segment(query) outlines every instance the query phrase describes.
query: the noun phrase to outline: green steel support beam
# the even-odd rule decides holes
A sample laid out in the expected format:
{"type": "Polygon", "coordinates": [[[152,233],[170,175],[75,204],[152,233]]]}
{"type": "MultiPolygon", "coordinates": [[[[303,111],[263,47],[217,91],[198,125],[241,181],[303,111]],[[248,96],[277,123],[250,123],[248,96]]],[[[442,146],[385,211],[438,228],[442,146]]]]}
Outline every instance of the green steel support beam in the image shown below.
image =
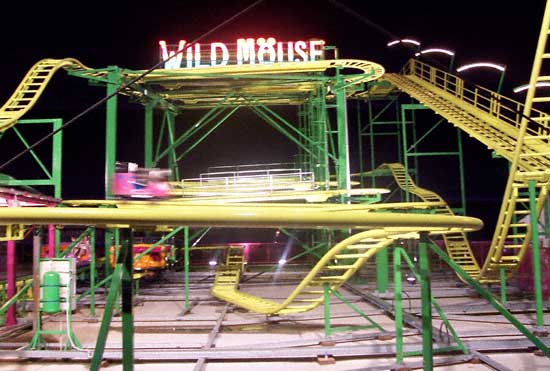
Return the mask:
{"type": "Polygon", "coordinates": [[[500,290],[501,302],[505,307],[507,304],[507,298],[506,279],[506,269],[502,268],[500,268],[500,290]]]}
{"type": "MultiPolygon", "coordinates": [[[[459,349],[465,354],[469,354],[469,351],[461,340],[449,321],[442,309],[433,297],[431,299],[431,304],[436,310],[440,318],[444,323],[448,330],[450,331],[453,338],[457,344],[459,349]]],[[[396,248],[399,249],[402,257],[419,283],[421,279],[421,277],[416,269],[414,264],[403,248],[396,248]]]]}
{"type": "Polygon", "coordinates": [[[323,283],[324,305],[324,320],[325,336],[328,337],[331,335],[330,312],[330,287],[328,283],[323,283]]]}
{"type": "Polygon", "coordinates": [[[95,227],[91,227],[90,236],[90,241],[89,239],[90,247],[90,313],[91,317],[95,317],[95,300],[96,278],[96,260],[95,253],[96,235],[96,231],[95,227]]]}
{"type": "MultiPolygon", "coordinates": [[[[43,171],[47,178],[52,179],[52,176],[50,172],[36,153],[32,148],[29,152],[30,154],[41,169],[43,171]]],[[[11,128],[16,134],[27,150],[29,150],[30,146],[24,137],[18,129],[15,126],[11,128]]]]}
{"type": "Polygon", "coordinates": [[[376,289],[377,293],[381,294],[385,293],[388,289],[389,266],[388,257],[388,249],[381,249],[376,255],[375,262],[376,260],[376,289]]]}
{"type": "Polygon", "coordinates": [[[122,321],[123,371],[129,371],[133,370],[134,359],[133,350],[134,343],[133,339],[134,335],[133,312],[133,288],[132,281],[133,261],[132,263],[133,251],[132,230],[128,228],[121,229],[122,250],[120,256],[119,262],[123,264],[121,282],[122,316],[122,321]]]}
{"type": "Polygon", "coordinates": [[[172,180],[179,181],[180,179],[179,172],[179,168],[177,162],[177,157],[174,144],[175,142],[175,137],[176,133],[175,128],[175,113],[171,111],[164,111],[164,118],[167,124],[166,126],[168,130],[168,144],[172,149],[168,158],[168,166],[172,171],[172,180]]]}
{"type": "Polygon", "coordinates": [[[458,274],[462,280],[469,284],[481,296],[486,300],[515,327],[525,336],[539,349],[543,352],[546,357],[550,356],[550,349],[539,339],[531,332],[500,303],[495,299],[491,293],[487,291],[467,273],[433,242],[428,245],[435,254],[458,274]]]}
{"type": "Polygon", "coordinates": [[[464,159],[462,139],[462,130],[457,128],[457,140],[458,152],[459,172],[460,192],[461,206],[462,204],[461,211],[461,215],[467,215],[466,202],[465,182],[464,159]]]}
{"type": "Polygon", "coordinates": [[[297,145],[297,146],[305,151],[313,157],[315,156],[315,153],[312,153],[310,148],[304,144],[300,140],[300,136],[297,137],[280,125],[272,118],[270,117],[257,106],[251,105],[249,108],[260,117],[269,124],[297,145]]]}
{"type": "Polygon", "coordinates": [[[336,290],[333,290],[329,288],[330,292],[330,293],[334,294],[337,298],[349,307],[355,312],[365,319],[372,325],[368,327],[370,328],[374,327],[380,331],[385,332],[384,328],[374,321],[366,314],[362,311],[356,306],[348,300],[336,290]]]}
{"type": "Polygon", "coordinates": [[[422,235],[419,244],[419,256],[421,293],[422,303],[422,315],[423,363],[424,370],[430,371],[433,370],[433,352],[432,329],[432,314],[431,305],[432,301],[431,292],[431,279],[429,255],[428,244],[426,240],[426,236],[422,235]]]}
{"type": "Polygon", "coordinates": [[[154,102],[148,102],[145,106],[144,134],[144,168],[150,168],[154,167],[153,158],[153,139],[154,117],[154,102]]]}
{"type": "Polygon", "coordinates": [[[528,180],[529,197],[530,221],[533,265],[534,285],[536,312],[536,326],[541,330],[543,329],[544,321],[542,287],[541,262],[540,261],[540,245],[538,226],[537,202],[536,185],[536,180],[528,180]]]}
{"type": "Polygon", "coordinates": [[[173,151],[211,121],[229,108],[223,105],[223,104],[228,98],[234,96],[232,95],[227,96],[224,100],[217,105],[211,109],[204,115],[195,123],[176,139],[173,144],[170,145],[161,152],[159,154],[160,148],[160,140],[162,136],[164,128],[164,123],[161,129],[159,138],[159,142],[157,144],[157,151],[155,157],[155,163],[156,163],[173,151]]]}
{"type": "MultiPolygon", "coordinates": [[[[53,186],[53,196],[56,198],[61,198],[61,194],[62,186],[61,182],[62,168],[62,131],[58,131],[52,138],[51,161],[51,168],[48,169],[35,151],[31,150],[30,153],[46,177],[45,179],[31,179],[7,180],[3,185],[10,186],[53,186]]],[[[17,125],[27,125],[48,124],[52,124],[52,131],[58,130],[62,125],[62,119],[27,119],[17,121],[17,125]]],[[[27,149],[30,147],[28,143],[21,133],[18,128],[14,126],[13,131],[27,149]]]]}
{"type": "Polygon", "coordinates": [[[188,311],[190,307],[189,298],[189,264],[190,266],[189,257],[189,227],[184,227],[184,256],[183,260],[184,268],[184,280],[185,300],[184,311],[188,311]]]}
{"type": "Polygon", "coordinates": [[[345,88],[344,90],[345,81],[339,68],[336,68],[336,75],[335,93],[336,107],[337,132],[338,160],[338,167],[337,178],[338,188],[348,190],[351,188],[350,181],[349,147],[347,114],[346,93],[345,88]]]}
{"type": "Polygon", "coordinates": [[[322,255],[313,251],[318,247],[315,247],[311,248],[301,241],[299,240],[297,236],[291,233],[291,232],[284,228],[279,228],[279,230],[289,237],[293,239],[296,242],[305,250],[304,253],[299,254],[293,259],[297,259],[298,257],[303,255],[307,253],[309,254],[313,254],[317,259],[320,259],[322,255]]]}
{"type": "Polygon", "coordinates": [[[184,227],[182,226],[176,228],[160,239],[145,250],[138,254],[137,256],[133,257],[133,262],[135,262],[142,258],[145,255],[149,254],[153,249],[161,244],[162,244],[183,230],[184,230],[188,227],[184,227]]]}
{"type": "Polygon", "coordinates": [[[60,199],[61,199],[62,195],[62,181],[61,183],[62,175],[62,137],[63,131],[61,130],[62,122],[61,118],[52,120],[53,126],[53,130],[56,131],[52,139],[52,179],[54,187],[54,197],[60,199]]]}
{"type": "Polygon", "coordinates": [[[119,263],[115,267],[112,277],[104,310],[102,320],[97,338],[93,356],[90,365],[90,371],[99,371],[109,329],[110,324],[112,317],[116,299],[117,298],[121,283],[123,264],[119,263]]]}
{"type": "Polygon", "coordinates": [[[106,91],[107,96],[114,95],[106,101],[106,133],[105,138],[106,142],[105,167],[105,195],[106,199],[112,198],[112,178],[115,172],[116,152],[117,130],[118,97],[115,93],[119,87],[120,83],[120,69],[114,65],[108,68],[106,91]]]}
{"type": "Polygon", "coordinates": [[[190,146],[186,148],[186,149],[182,154],[177,157],[176,161],[180,161],[183,158],[189,153],[197,146],[203,142],[206,138],[220,126],[240,108],[240,106],[236,106],[215,124],[212,127],[190,146]]]}
{"type": "Polygon", "coordinates": [[[404,357],[403,330],[403,318],[402,295],[402,285],[401,262],[401,253],[400,249],[394,249],[393,256],[394,289],[394,317],[396,340],[396,363],[400,364],[403,363],[404,357]]]}

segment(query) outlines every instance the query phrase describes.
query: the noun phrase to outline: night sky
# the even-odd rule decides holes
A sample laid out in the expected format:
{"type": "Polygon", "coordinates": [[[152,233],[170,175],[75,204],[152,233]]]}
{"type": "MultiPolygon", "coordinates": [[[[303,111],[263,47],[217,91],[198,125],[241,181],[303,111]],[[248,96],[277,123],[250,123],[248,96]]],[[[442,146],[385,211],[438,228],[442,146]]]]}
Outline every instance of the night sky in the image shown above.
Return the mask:
{"type": "MultiPolygon", "coordinates": [[[[390,72],[397,72],[413,52],[401,46],[389,48],[385,46],[393,37],[412,37],[422,42],[422,48],[439,47],[455,50],[455,66],[478,61],[490,61],[507,66],[503,95],[522,101],[525,96],[512,93],[512,88],[528,81],[545,4],[545,0],[534,0],[522,2],[478,1],[443,2],[439,1],[398,2],[378,1],[336,1],[354,11],[355,17],[329,1],[266,0],[201,42],[233,42],[239,37],[273,36],[280,40],[320,38],[339,49],[340,57],[371,60],[381,64],[390,72]]],[[[71,2],[42,2],[37,5],[21,1],[2,6],[3,20],[0,29],[3,50],[0,75],[0,101],[5,102],[28,69],[40,59],[72,57],[93,68],[112,66],[135,69],[146,69],[158,62],[158,40],[162,39],[175,43],[180,39],[193,40],[246,7],[254,1],[206,1],[162,1],[145,3],[121,1],[79,3],[71,2]]],[[[244,113],[228,126],[221,129],[181,163],[183,177],[195,177],[208,166],[287,161],[296,148],[286,139],[248,114],[244,113]]],[[[104,109],[98,109],[70,126],[64,134],[63,198],[103,198],[104,136],[104,109]]],[[[466,154],[466,189],[470,207],[468,214],[483,218],[490,227],[496,214],[485,210],[498,208],[506,177],[505,161],[492,159],[489,151],[465,136],[466,154]]],[[[39,102],[25,118],[59,117],[67,121],[105,95],[101,87],[88,86],[86,81],[61,72],[56,75],[39,102]]],[[[120,98],[118,155],[120,160],[142,162],[142,107],[120,98]]],[[[422,179],[423,185],[453,199],[452,187],[440,165],[434,164],[422,179]]],[[[494,90],[499,76],[491,71],[463,75],[466,79],[494,90]]],[[[16,177],[28,176],[28,162],[23,161],[0,171],[16,177]]],[[[22,149],[3,140],[0,160],[3,162],[22,149]]],[[[435,62],[446,65],[448,61],[445,56],[434,56],[435,62]]],[[[40,138],[43,132],[29,133],[30,140],[40,138]]],[[[351,171],[357,171],[355,160],[351,171]]]]}

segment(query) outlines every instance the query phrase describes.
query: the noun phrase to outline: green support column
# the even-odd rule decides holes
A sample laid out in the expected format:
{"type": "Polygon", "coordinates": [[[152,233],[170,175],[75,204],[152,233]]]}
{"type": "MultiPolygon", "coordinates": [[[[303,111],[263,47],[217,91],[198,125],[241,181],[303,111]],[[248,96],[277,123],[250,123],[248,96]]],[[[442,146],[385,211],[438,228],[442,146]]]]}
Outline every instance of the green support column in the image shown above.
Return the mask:
{"type": "Polygon", "coordinates": [[[110,285],[100,328],[98,333],[93,355],[90,365],[90,371],[97,371],[100,369],[107,337],[115,303],[120,288],[123,265],[121,264],[117,264],[114,269],[110,285]]]}
{"type": "Polygon", "coordinates": [[[176,149],[174,145],[176,132],[175,131],[175,113],[171,111],[167,110],[165,113],[165,119],[167,123],[168,135],[168,143],[171,149],[168,161],[168,165],[172,172],[172,180],[176,180],[176,181],[180,179],[179,174],[179,170],[177,164],[177,158],[176,149]]]}
{"type": "MultiPolygon", "coordinates": [[[[117,127],[118,95],[114,95],[106,101],[106,137],[105,173],[105,195],[108,200],[112,197],[112,178],[115,171],[116,153],[117,127]]],[[[109,96],[115,93],[119,87],[120,81],[120,72],[118,67],[109,67],[109,71],[107,75],[107,88],[106,95],[109,96]]]]}
{"type": "Polygon", "coordinates": [[[425,240],[426,236],[422,236],[419,245],[419,258],[421,285],[422,311],[422,324],[423,356],[424,370],[430,371],[433,370],[433,354],[432,331],[432,313],[431,304],[432,300],[431,295],[431,282],[430,265],[427,242],[425,240]]]}
{"type": "Polygon", "coordinates": [[[134,334],[133,313],[133,287],[132,283],[133,261],[133,251],[132,230],[124,227],[121,231],[122,246],[119,260],[123,265],[123,269],[121,285],[122,311],[122,320],[123,370],[128,371],[133,370],[134,357],[133,354],[133,338],[134,334]]]}
{"type": "Polygon", "coordinates": [[[144,135],[144,168],[150,168],[154,167],[153,156],[153,122],[154,124],[153,116],[153,112],[154,104],[150,102],[145,105],[145,112],[144,135]]]}
{"type": "Polygon", "coordinates": [[[114,230],[112,229],[106,229],[104,235],[104,253],[105,257],[104,268],[105,277],[107,277],[111,275],[112,271],[111,263],[110,262],[111,256],[110,247],[113,243],[114,235],[114,230]]]}
{"type": "Polygon", "coordinates": [[[507,303],[507,298],[506,279],[506,271],[504,268],[500,268],[500,285],[501,303],[504,305],[508,304],[507,303]]]}
{"type": "Polygon", "coordinates": [[[95,318],[95,299],[96,277],[96,258],[95,254],[96,234],[96,229],[92,225],[90,232],[90,236],[89,240],[90,246],[90,315],[95,318]]]}
{"type": "Polygon", "coordinates": [[[324,301],[324,318],[325,336],[328,337],[331,335],[330,312],[330,288],[328,283],[324,283],[323,285],[324,301]]]}
{"type": "Polygon", "coordinates": [[[381,249],[376,255],[376,290],[378,294],[386,293],[388,286],[388,274],[389,276],[388,267],[388,249],[381,249]]]}
{"type": "Polygon", "coordinates": [[[52,140],[52,179],[54,187],[54,197],[60,199],[61,199],[62,195],[62,185],[61,181],[62,177],[62,135],[63,131],[58,129],[60,129],[62,125],[62,119],[52,119],[53,127],[53,131],[59,131],[54,134],[52,140]]]}
{"type": "Polygon", "coordinates": [[[538,348],[543,352],[546,357],[550,356],[550,349],[530,331],[500,303],[495,299],[491,293],[487,291],[475,280],[456,263],[442,250],[433,242],[430,245],[431,250],[460,276],[460,278],[470,285],[478,293],[486,300],[503,316],[538,348]]]}
{"type": "Polygon", "coordinates": [[[536,322],[537,330],[543,330],[544,323],[543,310],[542,285],[542,281],[540,257],[540,245],[538,227],[537,201],[536,188],[536,180],[528,180],[530,213],[532,252],[534,283],[536,310],[536,322]]]}
{"type": "Polygon", "coordinates": [[[190,307],[189,300],[189,227],[185,227],[184,230],[184,273],[185,296],[184,311],[188,311],[190,307]]]}
{"type": "MultiPolygon", "coordinates": [[[[105,198],[108,199],[112,198],[112,187],[111,180],[115,171],[116,153],[117,127],[118,95],[114,95],[106,102],[106,133],[105,138],[106,142],[105,147],[105,198]]],[[[111,66],[107,75],[107,87],[106,96],[113,95],[119,86],[119,69],[115,66],[111,66]]],[[[105,272],[106,276],[110,275],[112,271],[109,259],[109,247],[111,244],[113,235],[111,230],[106,230],[105,237],[105,255],[106,259],[105,268],[105,272]]]]}
{"type": "Polygon", "coordinates": [[[402,287],[401,264],[401,256],[400,249],[396,248],[393,253],[394,288],[394,316],[396,339],[396,363],[403,363],[404,358],[403,339],[403,319],[402,296],[402,287]]]}
{"type": "Polygon", "coordinates": [[[336,100],[337,135],[338,141],[338,173],[337,171],[338,188],[349,190],[350,188],[349,150],[347,116],[347,111],[345,87],[345,82],[337,67],[336,76],[336,84],[334,89],[336,100]]]}

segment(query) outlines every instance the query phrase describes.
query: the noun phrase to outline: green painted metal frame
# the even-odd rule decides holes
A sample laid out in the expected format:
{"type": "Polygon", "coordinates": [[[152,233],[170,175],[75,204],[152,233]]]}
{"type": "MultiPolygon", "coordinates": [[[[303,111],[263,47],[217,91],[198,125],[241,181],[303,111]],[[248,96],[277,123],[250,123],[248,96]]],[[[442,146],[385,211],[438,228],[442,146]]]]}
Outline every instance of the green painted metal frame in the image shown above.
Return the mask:
{"type": "Polygon", "coordinates": [[[484,289],[483,286],[476,281],[457,264],[443,251],[434,243],[432,241],[428,246],[437,256],[459,275],[462,280],[468,284],[479,294],[486,300],[502,315],[515,327],[535,345],[538,349],[542,351],[545,356],[550,356],[550,349],[528,329],[511,313],[505,308],[503,304],[496,300],[491,293],[484,289]]]}
{"type": "Polygon", "coordinates": [[[132,258],[133,254],[132,229],[125,228],[121,230],[122,240],[121,252],[118,258],[112,277],[111,282],[95,347],[90,366],[90,370],[95,371],[101,369],[101,362],[106,343],[109,327],[119,293],[122,301],[122,312],[123,368],[124,371],[133,370],[134,359],[133,352],[133,340],[134,330],[133,325],[132,258]]]}
{"type": "Polygon", "coordinates": [[[404,362],[404,357],[422,355],[424,358],[424,369],[433,369],[433,353],[442,353],[458,350],[465,354],[469,354],[469,351],[461,340],[437,302],[431,295],[430,282],[430,272],[428,250],[427,246],[428,242],[424,236],[418,244],[420,271],[416,269],[415,265],[408,255],[404,248],[398,247],[393,250],[394,274],[394,303],[395,313],[394,317],[396,336],[396,362],[400,364],[404,362]],[[403,329],[402,282],[402,259],[404,260],[411,271],[421,285],[421,293],[422,301],[421,305],[422,317],[422,327],[423,349],[421,352],[404,352],[403,329]],[[440,318],[451,333],[453,339],[458,345],[440,348],[436,351],[433,350],[432,341],[432,306],[434,307],[440,318]]]}
{"type": "MultiPolygon", "coordinates": [[[[49,186],[53,187],[53,197],[60,199],[62,191],[61,185],[62,169],[62,131],[58,131],[62,126],[62,119],[26,119],[24,120],[19,120],[12,130],[27,150],[30,146],[24,136],[18,128],[19,125],[39,125],[48,124],[52,125],[52,130],[57,132],[52,137],[51,163],[50,170],[39,157],[39,155],[33,150],[28,151],[46,177],[42,179],[16,179],[8,180],[2,185],[9,186],[49,186]]],[[[6,133],[3,134],[0,139],[4,137],[6,133]]]]}
{"type": "Polygon", "coordinates": [[[336,290],[332,290],[329,284],[325,283],[323,284],[324,296],[323,294],[324,303],[324,320],[325,336],[327,337],[336,332],[360,330],[375,328],[382,332],[386,332],[386,330],[355,305],[348,300],[336,290]],[[350,308],[360,316],[368,321],[370,325],[341,326],[335,327],[331,327],[330,314],[331,295],[333,295],[343,303],[350,308]]]}
{"type": "MultiPolygon", "coordinates": [[[[456,143],[457,147],[456,151],[421,152],[416,150],[417,146],[435,131],[439,125],[445,121],[445,119],[440,119],[430,128],[417,139],[416,121],[414,113],[417,110],[430,109],[422,104],[401,104],[400,109],[401,109],[402,147],[404,154],[404,163],[405,169],[409,174],[409,158],[413,157],[414,163],[415,182],[420,185],[418,160],[420,157],[443,156],[457,156],[458,170],[458,189],[460,196],[461,204],[459,208],[453,208],[453,212],[465,215],[466,209],[465,182],[463,150],[461,132],[457,129],[456,143]],[[408,139],[407,124],[412,124],[412,142],[409,146],[408,139]],[[407,121],[407,110],[412,113],[411,121],[407,121]]],[[[409,202],[410,196],[406,191],[405,199],[409,202]]]]}

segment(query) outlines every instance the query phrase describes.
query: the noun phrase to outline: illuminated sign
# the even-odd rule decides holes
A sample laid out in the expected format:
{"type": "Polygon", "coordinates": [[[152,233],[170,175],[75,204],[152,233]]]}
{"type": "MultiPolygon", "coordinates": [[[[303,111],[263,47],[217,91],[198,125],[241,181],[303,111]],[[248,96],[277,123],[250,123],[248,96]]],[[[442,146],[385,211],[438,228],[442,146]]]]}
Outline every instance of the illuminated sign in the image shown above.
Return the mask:
{"type": "Polygon", "coordinates": [[[196,43],[188,47],[186,40],[180,40],[177,45],[169,45],[163,40],[159,41],[161,59],[165,61],[164,68],[168,69],[222,66],[230,64],[242,65],[247,64],[261,64],[281,62],[297,62],[318,60],[323,58],[325,41],[319,40],[279,42],[273,37],[267,38],[239,38],[235,44],[228,44],[220,42],[214,42],[207,44],[196,43]]]}

